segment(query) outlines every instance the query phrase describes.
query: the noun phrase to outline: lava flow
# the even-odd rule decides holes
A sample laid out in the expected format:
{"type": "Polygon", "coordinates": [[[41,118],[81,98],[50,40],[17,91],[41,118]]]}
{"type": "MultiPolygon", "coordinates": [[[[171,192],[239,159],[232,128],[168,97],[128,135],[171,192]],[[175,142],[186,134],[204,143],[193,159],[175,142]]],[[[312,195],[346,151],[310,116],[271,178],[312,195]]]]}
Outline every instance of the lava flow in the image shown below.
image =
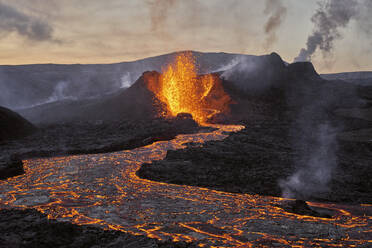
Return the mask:
{"type": "Polygon", "coordinates": [[[195,64],[195,60],[191,53],[187,52],[178,55],[174,63],[170,64],[167,68],[163,69],[162,73],[159,80],[149,80],[152,82],[147,84],[149,88],[161,102],[165,103],[167,109],[162,111],[162,116],[175,116],[180,113],[188,113],[192,115],[194,120],[201,124],[203,124],[216,114],[228,114],[231,101],[230,97],[224,90],[221,81],[217,75],[210,74],[202,75],[197,75],[197,70],[195,64]]]}
{"type": "Polygon", "coordinates": [[[280,206],[285,199],[255,195],[227,193],[196,187],[163,183],[146,180],[137,177],[136,172],[143,163],[165,158],[167,150],[184,148],[184,144],[191,142],[201,142],[224,139],[226,132],[239,131],[243,126],[216,126],[217,130],[209,132],[177,136],[174,140],[157,142],[148,146],[126,151],[105,154],[83,155],[64,157],[33,159],[24,161],[26,174],[0,182],[0,208],[35,208],[47,214],[49,218],[68,221],[78,224],[91,224],[134,234],[142,234],[162,240],[192,241],[201,247],[329,247],[368,247],[371,243],[371,216],[372,206],[343,206],[331,204],[322,204],[321,207],[329,208],[336,212],[335,216],[329,219],[298,215],[284,211],[280,206]]]}

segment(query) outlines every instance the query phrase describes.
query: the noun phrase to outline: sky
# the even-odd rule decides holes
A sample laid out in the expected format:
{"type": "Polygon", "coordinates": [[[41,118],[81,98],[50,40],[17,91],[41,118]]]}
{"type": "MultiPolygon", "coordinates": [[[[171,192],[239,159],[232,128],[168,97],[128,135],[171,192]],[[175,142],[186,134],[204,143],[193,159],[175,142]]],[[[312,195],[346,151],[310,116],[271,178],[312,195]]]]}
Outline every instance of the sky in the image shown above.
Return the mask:
{"type": "MultiPolygon", "coordinates": [[[[324,0],[170,0],[15,0],[0,0],[0,64],[71,63],[110,63],[134,60],[181,50],[193,50],[205,52],[221,52],[259,55],[277,52],[286,62],[292,62],[306,46],[308,38],[316,28],[312,17],[324,0]]],[[[329,51],[316,50],[311,59],[319,73],[372,70],[372,43],[371,34],[372,20],[367,11],[363,15],[364,8],[360,8],[348,22],[340,27],[329,51]]],[[[368,0],[333,0],[342,1],[372,1],[368,0]]]]}

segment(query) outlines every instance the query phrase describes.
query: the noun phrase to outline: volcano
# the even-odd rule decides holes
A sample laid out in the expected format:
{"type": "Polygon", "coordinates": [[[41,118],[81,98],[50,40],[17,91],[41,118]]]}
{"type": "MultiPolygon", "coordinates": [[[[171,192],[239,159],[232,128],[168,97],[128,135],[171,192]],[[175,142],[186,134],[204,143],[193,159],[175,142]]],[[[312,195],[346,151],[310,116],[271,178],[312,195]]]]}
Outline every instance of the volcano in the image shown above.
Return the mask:
{"type": "MultiPolygon", "coordinates": [[[[158,68],[141,71],[134,83],[128,88],[119,87],[98,97],[70,97],[68,85],[52,96],[61,96],[60,100],[21,109],[21,113],[39,127],[39,132],[15,141],[0,143],[3,156],[10,155],[0,181],[0,206],[36,208],[50,218],[67,220],[80,225],[89,224],[163,240],[193,242],[180,247],[199,246],[229,247],[250,246],[341,246],[365,244],[369,233],[371,201],[370,136],[371,123],[365,115],[371,106],[368,88],[341,79],[325,80],[309,62],[287,64],[276,54],[257,56],[181,52],[149,59],[158,68]],[[287,190],[296,201],[281,198],[287,190]],[[358,118],[347,113],[358,108],[358,118]]],[[[32,216],[38,225],[31,229],[37,236],[41,232],[54,241],[55,232],[44,232],[44,216],[35,215],[34,211],[7,211],[0,213],[0,220],[8,237],[15,237],[7,226],[8,219],[21,227],[32,216]]],[[[21,117],[6,109],[5,113],[8,123],[5,133],[17,130],[22,131],[18,124],[32,125],[21,117]]],[[[26,243],[31,239],[25,228],[16,228],[19,242],[26,243]]],[[[87,227],[78,228],[71,224],[72,229],[83,235],[87,227]]],[[[57,240],[65,238],[65,230],[57,240]]],[[[12,240],[5,238],[5,245],[12,240]]]]}
{"type": "Polygon", "coordinates": [[[238,99],[246,93],[251,92],[253,96],[256,91],[252,85],[262,84],[264,89],[267,85],[278,87],[285,79],[287,72],[285,64],[277,54],[257,56],[226,54],[206,54],[194,52],[181,52],[148,59],[141,62],[142,64],[153,65],[145,68],[157,68],[157,71],[146,71],[127,89],[118,89],[99,98],[78,98],[73,101],[71,97],[63,100],[39,105],[18,110],[24,117],[35,123],[49,123],[72,122],[91,120],[112,120],[125,118],[132,119],[143,119],[164,116],[174,116],[181,112],[194,112],[194,118],[201,122],[207,121],[208,119],[221,120],[229,119],[230,109],[238,99]],[[241,70],[247,62],[255,64],[255,69],[250,71],[241,70]],[[231,64],[238,57],[239,63],[231,64]],[[182,94],[182,92],[194,92],[191,94],[182,94]],[[150,86],[149,81],[153,82],[150,86]]]}

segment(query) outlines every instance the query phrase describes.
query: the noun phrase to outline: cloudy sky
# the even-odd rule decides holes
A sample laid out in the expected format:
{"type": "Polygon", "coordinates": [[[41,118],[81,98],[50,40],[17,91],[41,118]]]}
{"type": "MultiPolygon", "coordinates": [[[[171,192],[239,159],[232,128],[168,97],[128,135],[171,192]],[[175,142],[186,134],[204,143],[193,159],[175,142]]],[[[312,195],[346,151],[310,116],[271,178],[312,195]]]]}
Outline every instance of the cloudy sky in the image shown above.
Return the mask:
{"type": "MultiPolygon", "coordinates": [[[[319,8],[318,0],[261,0],[144,0],[0,0],[0,64],[67,63],[107,63],[133,60],[180,50],[194,50],[210,52],[227,52],[260,55],[274,51],[280,54],[284,60],[291,62],[298,56],[301,49],[306,47],[307,40],[315,28],[312,18],[319,8]]],[[[371,22],[367,8],[357,8],[351,19],[336,28],[337,34],[332,42],[332,49],[326,52],[317,49],[311,59],[319,72],[330,72],[372,70],[372,61],[371,22]]],[[[341,1],[366,1],[371,8],[370,0],[337,0],[341,1]]]]}

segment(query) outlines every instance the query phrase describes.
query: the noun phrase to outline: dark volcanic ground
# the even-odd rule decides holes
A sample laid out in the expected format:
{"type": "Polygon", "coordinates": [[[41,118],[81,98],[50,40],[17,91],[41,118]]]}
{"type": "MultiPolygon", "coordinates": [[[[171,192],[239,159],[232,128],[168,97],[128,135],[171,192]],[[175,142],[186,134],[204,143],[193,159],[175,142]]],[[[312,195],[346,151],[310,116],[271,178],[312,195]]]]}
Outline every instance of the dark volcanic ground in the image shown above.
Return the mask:
{"type": "MultiPolygon", "coordinates": [[[[285,66],[278,55],[273,54],[262,58],[262,68],[248,77],[233,71],[232,77],[223,82],[226,90],[236,103],[231,106],[231,118],[225,122],[245,125],[246,129],[234,134],[222,141],[211,141],[202,146],[190,144],[187,149],[168,152],[167,157],[163,160],[143,165],[138,172],[139,177],[162,182],[200,186],[229,192],[281,196],[279,181],[288,177],[296,170],[295,165],[305,151],[300,147],[296,147],[293,141],[302,136],[312,136],[311,132],[304,135],[301,133],[322,122],[328,122],[337,127],[337,167],[333,172],[328,192],[318,194],[307,200],[349,203],[372,203],[372,170],[370,165],[372,148],[372,122],[370,88],[359,88],[341,81],[326,81],[319,78],[311,64],[301,63],[285,66]],[[248,82],[256,87],[250,88],[244,84],[248,82]],[[295,123],[304,122],[307,128],[295,123]],[[262,81],[269,82],[261,88],[262,81]]],[[[11,141],[0,141],[0,179],[23,174],[22,160],[27,158],[74,154],[102,153],[130,149],[147,145],[155,141],[172,139],[176,134],[194,132],[200,129],[193,120],[180,118],[171,120],[149,119],[147,114],[154,110],[148,103],[151,95],[143,86],[145,74],[129,90],[112,98],[88,107],[84,106],[72,115],[64,104],[61,113],[52,108],[45,112],[43,108],[32,110],[38,113],[37,118],[49,118],[66,114],[72,119],[83,114],[96,117],[88,121],[60,124],[39,125],[38,130],[29,136],[11,141]],[[107,122],[112,117],[125,116],[130,119],[129,113],[142,118],[107,122]]],[[[0,210],[0,247],[41,247],[65,245],[69,247],[115,247],[119,246],[132,247],[188,247],[188,244],[160,243],[144,237],[134,237],[126,234],[88,227],[50,221],[36,211],[0,210]]],[[[75,103],[74,108],[81,103],[75,103]]]]}
{"type": "Polygon", "coordinates": [[[168,140],[174,138],[177,134],[195,132],[201,128],[192,120],[188,119],[175,118],[170,120],[157,119],[142,121],[125,120],[112,122],[84,122],[63,124],[41,125],[35,133],[21,139],[11,140],[7,140],[0,143],[0,179],[22,174],[23,170],[21,160],[33,157],[47,157],[61,155],[84,154],[103,153],[131,149],[147,145],[160,140],[168,140]]]}
{"type": "MultiPolygon", "coordinates": [[[[84,154],[103,153],[131,149],[147,145],[160,140],[169,140],[181,133],[191,133],[203,129],[190,119],[175,118],[170,120],[155,119],[150,121],[131,121],[125,120],[107,123],[101,122],[85,122],[64,124],[44,125],[39,126],[37,131],[30,135],[20,139],[2,141],[0,145],[0,179],[4,179],[24,173],[22,159],[33,157],[46,157],[70,154],[84,154]]],[[[0,247],[134,247],[195,247],[190,244],[179,242],[162,242],[142,236],[136,236],[118,231],[106,231],[99,227],[85,226],[80,226],[69,223],[48,220],[47,217],[35,210],[23,210],[11,209],[7,210],[0,210],[0,247]]]]}
{"type": "Polygon", "coordinates": [[[74,247],[78,248],[87,247],[120,247],[137,248],[141,247],[146,248],[178,248],[197,247],[190,244],[182,242],[172,242],[168,241],[162,242],[142,236],[137,236],[117,231],[110,231],[95,227],[89,226],[80,226],[65,222],[59,222],[54,220],[50,220],[44,215],[35,210],[30,209],[28,210],[0,210],[0,230],[1,234],[0,241],[0,247],[25,247],[29,248],[33,247],[37,248],[52,247],[74,247]]]}
{"type": "MultiPolygon", "coordinates": [[[[281,189],[278,181],[286,178],[295,171],[294,162],[299,158],[300,150],[292,146],[293,134],[293,124],[285,120],[275,119],[277,120],[264,120],[253,122],[246,121],[241,123],[247,127],[241,131],[230,136],[222,141],[212,141],[205,144],[201,147],[190,146],[185,150],[168,151],[167,156],[164,160],[143,165],[138,172],[139,177],[153,180],[176,184],[192,185],[236,193],[244,193],[277,196],[281,196],[281,189]]],[[[356,142],[339,139],[339,149],[337,153],[339,160],[338,166],[334,172],[329,191],[307,200],[330,202],[355,203],[372,203],[372,170],[370,166],[371,160],[372,142],[356,142]]],[[[350,120],[350,127],[345,129],[353,130],[355,128],[372,125],[362,121],[350,120]]]]}
{"type": "MultiPolygon", "coordinates": [[[[272,54],[263,61],[263,66],[248,76],[238,70],[232,72],[232,77],[224,79],[223,83],[226,90],[235,102],[231,107],[231,113],[228,122],[245,125],[246,129],[232,135],[223,141],[209,142],[201,147],[190,147],[184,150],[169,151],[165,160],[146,164],[138,171],[138,175],[143,178],[170,183],[199,186],[231,192],[278,196],[282,195],[279,183],[309,163],[314,163],[317,172],[312,174],[313,167],[304,171],[315,179],[304,187],[317,187],[316,179],[328,176],[327,167],[336,167],[331,169],[331,180],[318,192],[309,194],[296,191],[293,198],[316,201],[352,203],[372,203],[372,170],[371,166],[372,136],[371,88],[350,83],[340,80],[324,80],[317,73],[311,63],[296,63],[285,66],[278,55],[272,54]],[[321,131],[324,127],[329,128],[325,133],[321,131]],[[269,82],[265,86],[263,82],[269,82]]],[[[305,176],[299,180],[312,180],[305,176]]]]}

